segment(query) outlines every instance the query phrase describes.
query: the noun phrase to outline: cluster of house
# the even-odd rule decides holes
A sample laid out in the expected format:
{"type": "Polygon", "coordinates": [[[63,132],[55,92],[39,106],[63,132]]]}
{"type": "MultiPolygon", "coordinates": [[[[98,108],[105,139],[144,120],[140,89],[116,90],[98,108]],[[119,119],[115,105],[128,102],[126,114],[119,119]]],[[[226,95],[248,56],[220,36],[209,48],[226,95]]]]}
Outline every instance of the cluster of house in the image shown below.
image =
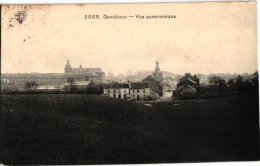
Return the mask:
{"type": "Polygon", "coordinates": [[[99,68],[83,68],[80,64],[80,68],[72,68],[68,60],[64,69],[65,73],[32,73],[2,74],[1,77],[1,91],[12,89],[16,89],[12,87],[14,87],[25,90],[28,89],[28,87],[26,87],[26,83],[30,82],[34,82],[37,87],[29,87],[35,91],[46,91],[50,92],[63,91],[72,91],[92,93],[101,94],[112,97],[120,99],[141,100],[152,100],[157,99],[162,96],[170,98],[173,97],[191,96],[195,96],[197,92],[197,88],[199,85],[199,80],[196,75],[192,76],[190,73],[186,73],[184,77],[181,78],[175,87],[169,84],[165,83],[163,77],[162,73],[160,70],[159,63],[157,60],[155,69],[153,73],[142,80],[137,82],[127,82],[121,83],[116,82],[106,83],[105,77],[105,73],[99,68]]]}
{"type": "Polygon", "coordinates": [[[103,94],[106,96],[108,96],[120,99],[126,99],[142,101],[143,100],[152,100],[157,99],[161,96],[162,92],[162,89],[159,83],[159,81],[155,80],[151,75],[149,76],[140,82],[136,82],[120,83],[115,82],[108,84],[104,84],[103,87],[103,94]]]}

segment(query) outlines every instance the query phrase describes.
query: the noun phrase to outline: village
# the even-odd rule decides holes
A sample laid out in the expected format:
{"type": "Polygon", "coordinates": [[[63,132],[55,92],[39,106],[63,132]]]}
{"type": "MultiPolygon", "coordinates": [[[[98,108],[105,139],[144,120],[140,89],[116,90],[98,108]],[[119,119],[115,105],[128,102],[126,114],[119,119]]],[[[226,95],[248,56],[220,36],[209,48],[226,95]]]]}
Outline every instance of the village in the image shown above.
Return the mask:
{"type": "Polygon", "coordinates": [[[151,73],[145,73],[141,75],[130,76],[126,77],[122,76],[115,77],[110,73],[106,74],[101,68],[83,68],[81,64],[78,68],[72,68],[68,59],[68,61],[64,68],[64,73],[14,73],[16,74],[4,73],[1,76],[1,93],[5,94],[20,93],[74,93],[93,94],[107,96],[120,99],[135,101],[171,101],[193,99],[200,99],[211,98],[234,95],[237,94],[239,89],[254,87],[257,85],[257,72],[253,74],[234,75],[224,76],[213,75],[206,77],[205,76],[188,73],[174,77],[170,76],[164,77],[159,65],[159,61],[156,61],[154,71],[151,73]]]}

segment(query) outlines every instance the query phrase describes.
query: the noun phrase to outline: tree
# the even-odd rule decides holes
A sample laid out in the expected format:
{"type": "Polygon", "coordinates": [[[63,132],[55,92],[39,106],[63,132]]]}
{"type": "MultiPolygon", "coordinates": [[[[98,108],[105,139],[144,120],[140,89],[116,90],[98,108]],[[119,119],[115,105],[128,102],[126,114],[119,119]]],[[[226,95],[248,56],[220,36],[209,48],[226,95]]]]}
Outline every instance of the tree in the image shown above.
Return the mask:
{"type": "Polygon", "coordinates": [[[34,90],[38,88],[38,84],[36,82],[32,81],[28,81],[26,82],[25,83],[25,88],[27,91],[28,92],[33,92],[34,90]]]}
{"type": "Polygon", "coordinates": [[[258,83],[259,85],[258,81],[259,83],[258,78],[258,72],[255,72],[253,75],[253,83],[255,88],[258,88],[258,83]]]}
{"type": "Polygon", "coordinates": [[[242,89],[243,87],[243,77],[240,75],[239,74],[236,80],[236,86],[238,89],[242,89]]]}
{"type": "Polygon", "coordinates": [[[209,79],[209,83],[214,85],[218,85],[218,83],[220,79],[220,77],[212,76],[214,77],[210,77],[209,79]]]}
{"type": "Polygon", "coordinates": [[[209,82],[214,85],[217,85],[219,90],[221,91],[225,89],[227,85],[226,81],[223,79],[219,77],[215,76],[214,76],[210,78],[209,77],[209,82]]]}
{"type": "Polygon", "coordinates": [[[75,81],[73,77],[69,77],[68,79],[67,77],[67,83],[69,84],[70,90],[71,93],[76,91],[75,81]]]}

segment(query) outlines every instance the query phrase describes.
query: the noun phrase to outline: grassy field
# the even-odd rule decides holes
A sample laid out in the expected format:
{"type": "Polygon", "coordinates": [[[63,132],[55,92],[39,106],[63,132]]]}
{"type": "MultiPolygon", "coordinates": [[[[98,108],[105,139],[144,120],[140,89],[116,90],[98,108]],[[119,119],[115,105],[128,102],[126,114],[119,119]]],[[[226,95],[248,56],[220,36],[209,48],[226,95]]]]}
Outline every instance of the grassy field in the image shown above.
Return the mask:
{"type": "Polygon", "coordinates": [[[32,94],[30,95],[1,95],[1,143],[0,160],[5,164],[92,164],[133,163],[151,163],[225,161],[250,160],[255,160],[259,159],[258,128],[258,97],[253,95],[243,95],[202,101],[184,102],[179,104],[169,103],[152,103],[151,108],[141,103],[135,103],[101,96],[78,94],[32,94]]]}

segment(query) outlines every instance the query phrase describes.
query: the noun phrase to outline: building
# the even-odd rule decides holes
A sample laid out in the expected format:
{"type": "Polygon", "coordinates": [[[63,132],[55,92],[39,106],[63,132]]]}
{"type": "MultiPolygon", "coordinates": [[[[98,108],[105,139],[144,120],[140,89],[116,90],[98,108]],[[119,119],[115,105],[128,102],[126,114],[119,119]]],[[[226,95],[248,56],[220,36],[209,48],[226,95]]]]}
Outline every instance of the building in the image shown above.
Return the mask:
{"type": "Polygon", "coordinates": [[[81,64],[79,67],[80,68],[72,68],[69,62],[69,60],[67,60],[67,64],[65,66],[64,71],[65,69],[65,74],[69,75],[76,79],[80,79],[88,81],[93,81],[97,83],[101,83],[105,82],[105,72],[103,72],[101,68],[83,68],[81,64]]]}
{"type": "Polygon", "coordinates": [[[175,98],[176,97],[179,97],[192,98],[196,96],[197,90],[197,86],[199,86],[199,80],[196,75],[192,76],[190,73],[186,73],[184,77],[182,77],[177,85],[177,87],[174,93],[175,98]]]}
{"type": "Polygon", "coordinates": [[[143,78],[142,82],[147,83],[148,83],[148,85],[151,91],[153,91],[153,92],[158,94],[160,97],[162,94],[162,87],[159,82],[160,81],[158,81],[151,76],[153,75],[151,75],[147,76],[144,80],[143,78]]]}
{"type": "Polygon", "coordinates": [[[15,86],[14,88],[14,83],[9,80],[5,79],[2,79],[1,77],[1,91],[3,92],[7,91],[16,90],[15,86]]]}
{"type": "Polygon", "coordinates": [[[153,74],[153,78],[158,81],[161,82],[163,81],[163,77],[162,72],[160,72],[159,62],[157,61],[156,62],[155,72],[154,70],[153,74]]]}
{"type": "Polygon", "coordinates": [[[103,94],[106,96],[108,96],[120,99],[128,99],[129,97],[129,85],[126,83],[122,83],[112,82],[114,83],[107,84],[103,84],[103,94]]]}
{"type": "Polygon", "coordinates": [[[100,69],[102,68],[82,68],[81,64],[78,68],[72,68],[69,62],[68,60],[65,66],[65,72],[63,73],[3,73],[1,74],[1,78],[13,83],[13,86],[22,91],[26,89],[25,86],[26,82],[35,82],[38,86],[45,85],[53,86],[57,87],[64,86],[67,82],[68,84],[68,79],[72,79],[76,82],[77,81],[93,81],[98,84],[104,83],[105,81],[105,73],[100,69]]]}
{"type": "Polygon", "coordinates": [[[160,96],[158,94],[153,92],[149,87],[149,84],[146,82],[133,82],[135,83],[130,83],[130,98],[131,100],[135,100],[139,101],[148,100],[156,99],[160,96]]]}

